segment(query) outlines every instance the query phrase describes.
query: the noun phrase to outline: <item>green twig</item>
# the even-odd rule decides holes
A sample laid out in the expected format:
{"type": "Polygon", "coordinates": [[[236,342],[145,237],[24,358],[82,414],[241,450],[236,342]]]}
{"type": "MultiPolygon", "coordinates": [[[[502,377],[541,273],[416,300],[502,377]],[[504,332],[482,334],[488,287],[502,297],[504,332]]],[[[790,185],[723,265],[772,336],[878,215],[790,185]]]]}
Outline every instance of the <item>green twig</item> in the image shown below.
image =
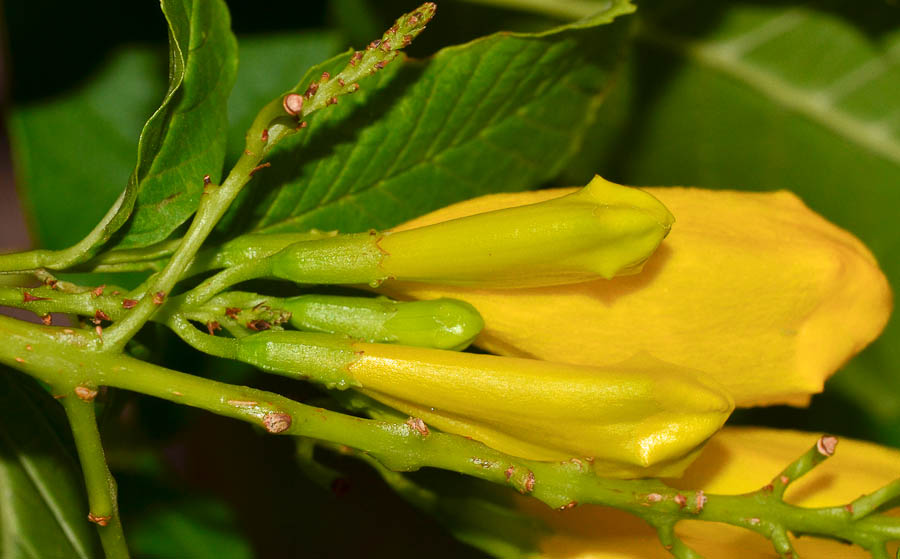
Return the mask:
{"type": "Polygon", "coordinates": [[[82,468],[88,495],[89,507],[88,520],[96,524],[102,545],[107,559],[129,558],[129,552],[125,540],[117,505],[117,486],[108,468],[96,421],[93,400],[97,393],[96,386],[86,383],[77,386],[63,393],[61,400],[71,427],[82,468]]]}
{"type": "MultiPolygon", "coordinates": [[[[0,347],[0,361],[57,387],[94,386],[106,385],[147,394],[256,424],[271,433],[303,436],[365,451],[393,471],[410,471],[428,466],[458,472],[517,489],[563,511],[580,504],[597,504],[614,507],[637,515],[657,527],[685,519],[721,522],[749,529],[774,539],[780,550],[787,549],[784,542],[788,532],[839,538],[878,553],[886,542],[900,539],[900,519],[875,513],[855,518],[846,507],[802,508],[784,502],[767,488],[745,495],[707,495],[700,491],[687,492],[667,487],[659,481],[604,479],[595,474],[589,463],[576,459],[559,463],[540,462],[509,456],[464,437],[429,431],[413,420],[404,424],[363,419],[308,406],[269,392],[221,383],[177,372],[124,356],[91,351],[88,338],[79,332],[38,326],[0,317],[0,334],[7,342],[0,347]]],[[[819,440],[815,449],[827,447],[827,441],[819,440]]],[[[682,546],[677,553],[690,557],[682,546]]]]}

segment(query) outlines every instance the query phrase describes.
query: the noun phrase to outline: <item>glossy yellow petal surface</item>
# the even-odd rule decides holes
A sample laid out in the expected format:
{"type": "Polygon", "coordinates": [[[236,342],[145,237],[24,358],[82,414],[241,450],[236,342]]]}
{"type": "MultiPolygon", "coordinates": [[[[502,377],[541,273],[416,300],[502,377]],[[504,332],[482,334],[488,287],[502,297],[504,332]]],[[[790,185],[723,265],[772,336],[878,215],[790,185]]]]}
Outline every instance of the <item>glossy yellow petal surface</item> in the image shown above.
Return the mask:
{"type": "MultiPolygon", "coordinates": [[[[702,489],[708,493],[737,494],[759,489],[787,465],[813,445],[819,435],[801,432],[753,428],[725,428],[710,441],[682,479],[672,484],[683,488],[702,489]]],[[[550,509],[536,500],[518,497],[519,506],[546,521],[553,532],[540,542],[544,557],[558,559],[662,559],[671,557],[659,544],[654,530],[635,517],[613,509],[585,506],[562,512],[550,509]]],[[[900,451],[862,442],[844,439],[838,443],[836,454],[795,483],[786,492],[786,501],[797,505],[814,507],[840,505],[872,491],[900,476],[900,451]]],[[[776,557],[769,541],[751,532],[721,524],[687,521],[678,524],[676,531],[686,543],[707,558],[770,559],[776,557]]],[[[831,541],[803,537],[794,539],[794,545],[800,557],[839,559],[868,558],[868,554],[862,549],[831,541]]]]}
{"type": "Polygon", "coordinates": [[[721,427],[734,405],[720,389],[698,379],[698,374],[646,358],[601,368],[409,347],[358,343],[352,345],[357,357],[346,367],[357,390],[442,430],[473,438],[505,453],[538,460],[563,460],[575,457],[593,457],[595,470],[602,475],[620,477],[679,475],[701,445],[721,427]]]}
{"type": "MultiPolygon", "coordinates": [[[[646,188],[677,217],[669,235],[638,275],[563,286],[510,290],[473,289],[419,284],[387,285],[390,295],[420,298],[454,297],[472,303],[485,318],[485,329],[476,344],[495,353],[590,365],[615,363],[644,352],[683,367],[705,371],[731,393],[739,406],[806,402],[809,394],[821,391],[825,379],[881,332],[891,310],[891,294],[886,280],[870,252],[854,236],[823,219],[789,192],[757,193],[680,188],[646,188]]],[[[572,189],[555,190],[486,196],[444,208],[403,226],[414,227],[493,209],[531,203],[564,195],[572,189]]]]}

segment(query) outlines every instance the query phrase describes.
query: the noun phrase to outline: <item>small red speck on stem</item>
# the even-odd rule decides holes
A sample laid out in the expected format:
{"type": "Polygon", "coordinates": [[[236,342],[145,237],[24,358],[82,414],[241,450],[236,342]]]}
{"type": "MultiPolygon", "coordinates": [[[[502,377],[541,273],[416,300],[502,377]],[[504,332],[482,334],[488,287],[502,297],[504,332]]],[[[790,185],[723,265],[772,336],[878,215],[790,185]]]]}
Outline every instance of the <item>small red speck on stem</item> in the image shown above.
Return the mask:
{"type": "Polygon", "coordinates": [[[208,321],[206,325],[209,335],[215,335],[216,331],[221,329],[221,328],[220,324],[216,321],[208,321]]]}
{"type": "Polygon", "coordinates": [[[326,106],[331,105],[337,104],[338,102],[338,100],[336,96],[333,96],[326,101],[326,106]]]}
{"type": "Polygon", "coordinates": [[[74,390],[75,395],[80,399],[86,402],[90,402],[94,400],[98,394],[98,391],[86,386],[76,386],[74,390]]]}
{"type": "Polygon", "coordinates": [[[102,295],[106,286],[104,284],[99,286],[93,290],[91,292],[94,297],[98,297],[102,295]]]}
{"type": "Polygon", "coordinates": [[[41,316],[41,320],[44,325],[48,326],[52,325],[52,315],[48,313],[48,314],[41,316]]]}
{"type": "Polygon", "coordinates": [[[226,316],[233,319],[236,319],[238,314],[241,312],[241,309],[236,307],[226,307],[225,312],[226,316]]]}
{"type": "Polygon", "coordinates": [[[95,318],[99,320],[101,320],[110,321],[111,319],[109,315],[99,308],[95,313],[95,318]]]}
{"type": "Polygon", "coordinates": [[[261,141],[263,142],[267,142],[269,137],[269,133],[268,129],[263,129],[262,133],[261,134],[261,141]]]}
{"type": "Polygon", "coordinates": [[[829,457],[833,455],[838,441],[837,437],[831,436],[823,436],[818,440],[816,445],[818,452],[824,456],[829,457]]]}
{"type": "Polygon", "coordinates": [[[356,65],[363,56],[363,52],[361,51],[356,51],[351,57],[350,62],[349,62],[351,66],[356,66],[356,65]]]}
{"type": "Polygon", "coordinates": [[[88,518],[89,521],[103,527],[107,526],[109,521],[112,518],[109,516],[96,516],[92,514],[94,513],[89,513],[88,518]]]}
{"type": "Polygon", "coordinates": [[[134,307],[138,304],[138,301],[133,299],[126,299],[128,298],[122,300],[122,307],[125,309],[130,309],[134,307]]]}
{"type": "Polygon", "coordinates": [[[153,299],[153,303],[156,305],[161,305],[165,302],[166,295],[164,292],[160,291],[154,294],[153,299]]]}
{"type": "Polygon", "coordinates": [[[203,178],[203,182],[204,186],[208,186],[211,182],[211,177],[209,174],[205,174],[203,178]]]}
{"type": "Polygon", "coordinates": [[[327,82],[330,78],[331,77],[329,72],[325,71],[324,73],[323,71],[321,78],[321,82],[327,82]]]}
{"type": "Polygon", "coordinates": [[[271,327],[270,323],[264,320],[252,320],[247,323],[247,327],[252,330],[257,331],[261,331],[270,329],[271,327]]]}
{"type": "Polygon", "coordinates": [[[19,363],[25,363],[25,360],[23,358],[19,357],[15,357],[15,361],[19,363]]]}
{"type": "Polygon", "coordinates": [[[308,99],[315,95],[319,87],[319,84],[314,82],[314,83],[310,84],[306,91],[305,90],[304,96],[308,99]]]}
{"type": "Polygon", "coordinates": [[[44,297],[35,296],[27,292],[23,292],[23,301],[26,303],[36,301],[40,301],[51,300],[50,298],[44,297]]]}

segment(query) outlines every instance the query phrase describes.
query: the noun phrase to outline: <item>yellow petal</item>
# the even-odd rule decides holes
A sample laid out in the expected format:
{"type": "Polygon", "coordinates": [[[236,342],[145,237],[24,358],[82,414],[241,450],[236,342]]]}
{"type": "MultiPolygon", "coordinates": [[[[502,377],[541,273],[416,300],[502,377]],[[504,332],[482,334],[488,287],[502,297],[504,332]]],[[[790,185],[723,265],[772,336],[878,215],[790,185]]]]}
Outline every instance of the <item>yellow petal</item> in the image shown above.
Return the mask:
{"type": "Polygon", "coordinates": [[[574,457],[591,457],[597,474],[613,477],[679,476],[700,448],[724,423],[734,406],[720,388],[706,385],[695,372],[681,370],[647,357],[601,368],[401,346],[353,343],[355,358],[346,367],[357,389],[379,401],[445,431],[470,437],[502,452],[536,460],[564,460],[574,457]]]}
{"type": "MultiPolygon", "coordinates": [[[[485,318],[485,329],[476,344],[495,353],[598,366],[618,362],[643,351],[683,367],[705,371],[729,391],[739,406],[785,403],[804,404],[809,394],[821,391],[825,379],[881,333],[892,307],[889,285],[870,252],[856,237],[821,218],[790,192],[756,193],[679,188],[648,188],[678,219],[669,235],[638,275],[564,286],[509,290],[472,289],[418,284],[388,285],[387,290],[394,296],[420,298],[454,297],[472,303],[485,318]]],[[[559,197],[572,189],[555,190],[487,196],[450,206],[400,227],[417,227],[465,215],[559,197]]]]}
{"type": "MultiPolygon", "coordinates": [[[[786,466],[816,442],[817,434],[756,428],[726,428],[714,437],[682,478],[673,484],[679,487],[703,490],[708,493],[737,494],[758,489],[767,483],[786,466]]],[[[634,516],[613,509],[585,506],[562,512],[553,510],[533,499],[517,497],[518,506],[541,518],[551,527],[552,533],[540,543],[544,557],[558,559],[661,559],[672,557],[658,542],[655,531],[634,516]]],[[[838,445],[836,454],[789,487],[785,499],[792,504],[812,507],[841,505],[890,482],[900,474],[900,451],[864,442],[842,439],[838,445]]],[[[769,559],[775,556],[770,542],[751,532],[726,525],[687,520],[677,525],[676,532],[686,543],[707,558],[769,559]]],[[[833,559],[868,558],[868,553],[859,548],[832,541],[804,537],[794,539],[794,546],[800,556],[833,559]]]]}

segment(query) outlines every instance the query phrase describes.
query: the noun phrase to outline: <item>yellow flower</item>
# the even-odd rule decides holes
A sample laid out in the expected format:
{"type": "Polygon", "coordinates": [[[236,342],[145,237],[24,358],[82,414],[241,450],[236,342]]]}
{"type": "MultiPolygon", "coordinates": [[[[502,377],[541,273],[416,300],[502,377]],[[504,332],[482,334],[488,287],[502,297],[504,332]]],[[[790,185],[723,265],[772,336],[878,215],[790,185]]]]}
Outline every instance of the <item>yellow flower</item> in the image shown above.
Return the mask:
{"type": "MultiPolygon", "coordinates": [[[[620,186],[596,177],[586,187],[551,200],[542,200],[411,230],[354,234],[296,242],[273,254],[264,264],[270,268],[259,274],[306,283],[367,283],[375,285],[387,280],[427,281],[469,286],[510,288],[514,287],[556,285],[637,273],[668,232],[674,218],[659,201],[641,190],[620,186]]],[[[229,252],[247,252],[235,245],[229,252]]]]}
{"type": "MultiPolygon", "coordinates": [[[[740,406],[781,403],[804,404],[810,394],[820,391],[826,378],[881,333],[892,307],[889,285],[870,252],[857,238],[820,217],[789,192],[755,193],[679,188],[646,188],[677,216],[672,231],[639,275],[560,286],[510,290],[390,283],[384,289],[393,296],[426,299],[449,296],[470,302],[482,314],[486,325],[476,344],[497,354],[601,366],[644,352],[682,367],[704,371],[728,390],[740,406]]],[[[486,196],[448,207],[398,227],[402,230],[478,213],[551,199],[570,193],[569,189],[486,196]]]]}
{"type": "Polygon", "coordinates": [[[275,373],[314,379],[337,387],[352,388],[443,431],[470,437],[507,454],[538,460],[566,460],[574,457],[591,458],[597,474],[611,477],[678,476],[696,455],[701,445],[720,428],[734,407],[729,397],[694,373],[647,358],[601,368],[395,345],[365,343],[329,335],[289,331],[268,331],[239,339],[232,357],[275,373]]]}
{"type": "MultiPolygon", "coordinates": [[[[756,490],[768,483],[781,469],[807,450],[818,435],[793,431],[752,428],[726,428],[714,437],[682,478],[669,484],[680,488],[701,489],[707,493],[738,494],[756,490]]],[[[658,542],[655,530],[636,517],[624,512],[603,507],[585,506],[562,512],[553,510],[533,499],[517,496],[517,507],[538,517],[549,525],[552,532],[540,542],[543,557],[557,559],[661,559],[672,557],[658,542]]],[[[842,439],[833,456],[787,488],[785,500],[795,505],[811,507],[843,505],[896,479],[900,451],[864,442],[842,439]]],[[[676,533],[704,557],[717,558],[764,559],[774,557],[771,542],[747,530],[710,522],[685,521],[677,524],[676,533]]],[[[794,546],[800,556],[836,559],[866,558],[870,556],[863,549],[838,542],[806,537],[794,538],[794,546]]]]}

